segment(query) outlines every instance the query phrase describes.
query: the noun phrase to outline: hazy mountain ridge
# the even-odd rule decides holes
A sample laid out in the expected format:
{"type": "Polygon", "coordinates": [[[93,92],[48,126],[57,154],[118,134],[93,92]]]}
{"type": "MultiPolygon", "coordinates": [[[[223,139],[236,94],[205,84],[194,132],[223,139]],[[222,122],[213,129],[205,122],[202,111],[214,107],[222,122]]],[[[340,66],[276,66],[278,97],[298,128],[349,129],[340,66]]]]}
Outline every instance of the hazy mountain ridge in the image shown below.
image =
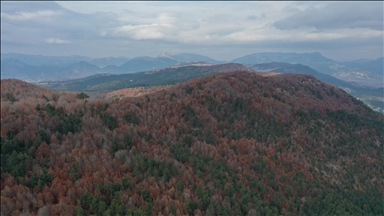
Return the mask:
{"type": "Polygon", "coordinates": [[[180,63],[194,62],[201,61],[212,63],[216,63],[220,62],[208,57],[194,54],[185,53],[174,55],[168,54],[160,55],[156,58],[144,56],[145,57],[137,57],[130,59],[123,57],[114,57],[98,58],[92,59],[88,57],[78,56],[42,56],[34,55],[12,54],[2,54],[1,61],[1,73],[2,79],[15,78],[25,80],[30,82],[54,80],[65,80],[85,77],[100,73],[122,74],[145,71],[163,68],[180,63]]]}
{"type": "Polygon", "coordinates": [[[342,87],[352,87],[353,85],[333,77],[333,76],[327,74],[321,73],[308,66],[301,64],[294,64],[279,62],[269,62],[267,63],[263,63],[259,64],[247,65],[251,68],[257,71],[270,71],[283,73],[304,74],[309,74],[314,76],[318,79],[322,80],[324,82],[331,83],[337,86],[342,87]]]}
{"type": "Polygon", "coordinates": [[[9,215],[24,212],[34,215],[44,212],[49,215],[72,214],[101,214],[108,212],[113,215],[151,215],[155,214],[194,215],[245,215],[249,214],[272,215],[327,215],[364,214],[381,215],[384,189],[380,170],[384,161],[380,153],[384,141],[383,118],[360,102],[334,86],[324,83],[309,75],[285,74],[264,77],[254,73],[235,71],[201,77],[139,97],[127,97],[119,100],[86,98],[79,94],[58,92],[46,89],[44,93],[30,94],[45,89],[27,83],[21,92],[23,81],[1,80],[1,146],[2,214],[9,215]],[[12,103],[9,94],[15,99],[12,103]]]}
{"type": "Polygon", "coordinates": [[[91,64],[93,64],[101,68],[103,68],[110,65],[117,66],[117,67],[120,66],[125,63],[130,59],[126,57],[106,57],[104,58],[96,58],[86,61],[87,62],[91,64]]]}
{"type": "Polygon", "coordinates": [[[353,82],[358,85],[378,88],[384,86],[383,65],[383,58],[378,58],[378,59],[361,63],[343,63],[337,62],[323,56],[319,52],[313,53],[256,53],[248,55],[230,61],[247,65],[248,65],[272,62],[282,62],[294,64],[301,64],[306,65],[322,73],[330,75],[347,82],[353,82]]]}
{"type": "Polygon", "coordinates": [[[26,64],[33,66],[47,65],[54,66],[64,67],[82,61],[87,61],[91,59],[91,58],[84,56],[75,55],[69,56],[49,56],[35,55],[31,55],[15,53],[1,53],[1,59],[2,61],[6,59],[16,59],[20,61],[22,61],[26,64]]]}
{"type": "Polygon", "coordinates": [[[118,75],[106,74],[102,74],[95,76],[77,80],[71,80],[59,82],[44,82],[38,83],[39,85],[58,90],[75,91],[89,91],[112,90],[123,88],[142,86],[147,86],[171,84],[187,80],[199,76],[217,73],[221,71],[241,70],[250,71],[253,69],[258,72],[269,71],[273,72],[299,74],[307,74],[312,75],[324,82],[330,83],[345,90],[350,94],[358,98],[379,112],[384,114],[384,94],[383,89],[377,88],[371,88],[361,87],[341,80],[329,75],[321,73],[305,65],[273,62],[272,63],[252,64],[248,65],[251,69],[239,64],[223,64],[213,65],[201,63],[182,63],[163,69],[144,72],[118,75]]]}
{"type": "Polygon", "coordinates": [[[248,55],[233,60],[230,62],[234,62],[244,64],[255,64],[273,62],[282,62],[295,64],[298,63],[305,65],[307,65],[312,68],[326,74],[331,74],[336,72],[327,66],[337,63],[332,60],[323,56],[319,52],[311,53],[270,53],[266,52],[264,53],[256,53],[248,55]]]}
{"type": "Polygon", "coordinates": [[[384,63],[384,57],[383,57],[372,60],[364,60],[348,62],[344,63],[346,65],[350,67],[356,68],[360,68],[380,75],[383,75],[384,71],[383,69],[384,63]]]}
{"type": "MultiPolygon", "coordinates": [[[[352,82],[358,85],[372,87],[381,87],[384,85],[383,68],[383,57],[373,60],[366,59],[347,62],[337,62],[323,56],[319,52],[309,53],[271,53],[265,52],[263,53],[256,53],[237,58],[229,62],[239,63],[248,65],[272,62],[284,62],[294,64],[301,64],[306,65],[322,73],[330,75],[347,82],[352,82]]],[[[116,74],[137,72],[163,68],[179,63],[192,62],[224,63],[224,61],[218,61],[209,57],[201,55],[184,53],[174,55],[164,52],[155,58],[151,57],[137,57],[130,59],[123,57],[111,57],[91,59],[92,58],[81,56],[44,56],[17,54],[2,54],[2,61],[12,58],[22,61],[27,65],[36,66],[47,65],[45,66],[67,67],[73,64],[83,61],[96,65],[99,69],[95,69],[94,74],[99,73],[109,73],[116,74]]],[[[17,78],[30,81],[36,80],[24,71],[18,71],[12,70],[12,66],[7,62],[8,67],[2,67],[2,75],[5,78],[17,78]]],[[[53,77],[46,75],[47,71],[52,71],[52,69],[40,68],[40,77],[50,79],[60,79],[64,77],[53,77]]],[[[72,79],[75,77],[65,77],[67,79],[72,79]]],[[[91,74],[84,74],[84,77],[91,74]]]]}
{"type": "Polygon", "coordinates": [[[104,71],[97,66],[88,63],[84,61],[77,62],[68,66],[61,67],[52,65],[42,65],[34,66],[26,64],[23,62],[16,59],[3,59],[1,62],[1,79],[16,78],[32,82],[47,80],[63,80],[70,79],[81,78],[93,75],[98,73],[102,73],[104,71]]]}
{"type": "Polygon", "coordinates": [[[207,66],[177,66],[137,73],[98,76],[94,78],[86,79],[57,82],[47,82],[39,83],[39,85],[58,90],[75,91],[88,91],[111,90],[115,90],[123,88],[142,86],[148,86],[169,84],[173,84],[191,79],[197,77],[222,72],[226,72],[236,70],[252,71],[252,70],[240,64],[231,63],[227,64],[222,64],[207,66]]]}

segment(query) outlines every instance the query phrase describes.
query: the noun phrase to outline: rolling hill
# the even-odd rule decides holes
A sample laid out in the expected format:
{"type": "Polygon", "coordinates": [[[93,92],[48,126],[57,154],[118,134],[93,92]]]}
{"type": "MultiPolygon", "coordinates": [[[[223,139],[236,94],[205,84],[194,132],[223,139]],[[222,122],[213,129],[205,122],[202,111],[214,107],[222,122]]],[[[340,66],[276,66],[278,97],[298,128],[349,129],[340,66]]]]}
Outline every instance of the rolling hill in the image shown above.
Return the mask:
{"type": "Polygon", "coordinates": [[[322,73],[331,75],[335,73],[336,71],[329,67],[337,63],[330,59],[323,56],[317,52],[313,53],[256,53],[237,58],[231,61],[232,62],[244,64],[248,65],[249,64],[256,64],[274,62],[279,62],[295,64],[301,64],[306,65],[322,73]]]}
{"type": "Polygon", "coordinates": [[[30,55],[10,53],[1,55],[1,75],[2,79],[15,78],[31,82],[74,79],[81,78],[93,75],[106,73],[113,74],[124,74],[159,69],[182,63],[205,62],[212,63],[216,63],[220,62],[206,56],[185,53],[173,55],[163,52],[157,58],[149,57],[137,57],[130,59],[123,57],[116,57],[96,58],[92,59],[88,57],[78,56],[50,56],[30,55]]]}
{"type": "MultiPolygon", "coordinates": [[[[173,55],[163,51],[158,57],[136,57],[129,59],[125,57],[118,57],[92,58],[81,56],[52,56],[30,55],[11,53],[1,54],[2,65],[1,70],[2,79],[9,78],[15,78],[34,82],[48,80],[66,80],[89,76],[101,73],[122,74],[152,70],[164,68],[174,65],[196,62],[204,62],[216,64],[226,63],[222,61],[218,61],[207,56],[187,53],[182,53],[173,55]],[[82,62],[86,62],[94,68],[90,75],[88,70],[78,76],[71,76],[72,72],[66,71],[63,69],[82,62]],[[28,65],[29,70],[16,70],[20,63],[28,65]]],[[[256,53],[237,58],[231,61],[233,63],[239,63],[247,66],[249,65],[274,62],[281,62],[293,64],[301,64],[306,65],[324,74],[331,75],[346,82],[350,82],[364,87],[379,88],[383,86],[383,57],[373,60],[365,59],[348,62],[337,62],[331,59],[325,57],[317,52],[312,53],[256,53]]]]}
{"type": "Polygon", "coordinates": [[[384,184],[382,174],[383,167],[384,117],[379,115],[359,101],[332,85],[324,83],[310,75],[281,74],[265,76],[243,71],[234,71],[204,76],[141,96],[116,99],[92,99],[83,94],[58,92],[16,80],[1,80],[1,215],[19,215],[23,213],[34,215],[58,215],[62,214],[81,215],[107,214],[112,215],[319,215],[346,215],[355,214],[382,215],[384,184]]]}
{"type": "Polygon", "coordinates": [[[252,71],[251,69],[239,64],[230,63],[228,64],[224,64],[204,66],[193,66],[189,65],[169,67],[164,69],[148,71],[146,72],[135,73],[115,75],[106,75],[102,76],[100,75],[86,79],[65,81],[61,82],[43,82],[38,84],[49,88],[58,90],[73,91],[89,91],[112,90],[131,87],[142,86],[151,86],[158,85],[173,84],[191,79],[197,77],[226,71],[241,70],[252,71]]]}
{"type": "Polygon", "coordinates": [[[361,100],[368,105],[373,109],[383,114],[384,114],[384,88],[378,88],[364,87],[351,83],[343,81],[327,74],[321,73],[307,66],[299,64],[280,63],[274,62],[269,62],[271,63],[266,63],[249,65],[249,67],[257,71],[270,71],[282,73],[303,74],[307,74],[311,75],[324,82],[333,84],[346,91],[353,96],[361,100]]]}
{"type": "Polygon", "coordinates": [[[258,72],[272,72],[298,74],[306,74],[311,75],[324,82],[330,83],[348,92],[348,93],[361,100],[380,113],[384,113],[384,93],[383,88],[375,88],[363,87],[346,82],[329,75],[321,73],[307,66],[300,64],[291,64],[287,63],[269,62],[271,63],[253,64],[249,64],[248,68],[239,64],[220,64],[216,65],[204,64],[197,66],[186,63],[159,70],[155,70],[146,72],[117,75],[105,74],[101,74],[81,79],[56,82],[40,82],[39,85],[53,89],[69,91],[107,91],[130,87],[162,85],[171,84],[188,80],[195,77],[217,73],[221,71],[242,70],[252,71],[251,68],[258,72]]]}
{"type": "Polygon", "coordinates": [[[358,85],[366,87],[377,88],[383,87],[384,83],[383,70],[383,58],[379,58],[375,60],[371,60],[359,62],[360,61],[347,63],[337,62],[323,56],[317,52],[312,53],[256,53],[237,58],[230,62],[245,64],[246,66],[256,64],[274,62],[281,62],[293,64],[299,64],[306,65],[321,73],[331,75],[346,82],[352,82],[358,85]]]}

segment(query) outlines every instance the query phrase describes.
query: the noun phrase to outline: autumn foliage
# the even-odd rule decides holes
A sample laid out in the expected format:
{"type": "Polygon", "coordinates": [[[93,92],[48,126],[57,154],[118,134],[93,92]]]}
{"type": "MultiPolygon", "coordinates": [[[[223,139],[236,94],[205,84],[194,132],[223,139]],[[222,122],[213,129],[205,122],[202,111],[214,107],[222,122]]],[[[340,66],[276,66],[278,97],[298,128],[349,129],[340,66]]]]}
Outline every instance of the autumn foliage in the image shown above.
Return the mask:
{"type": "Polygon", "coordinates": [[[338,215],[342,214],[365,213],[378,215],[382,213],[384,188],[381,151],[384,142],[383,117],[375,113],[361,102],[334,86],[322,82],[309,75],[284,75],[262,76],[255,73],[236,71],[197,78],[174,86],[158,87],[154,90],[122,90],[110,93],[107,98],[78,97],[78,93],[57,92],[17,80],[1,80],[1,215],[118,215],[294,215],[305,214],[338,215]]]}

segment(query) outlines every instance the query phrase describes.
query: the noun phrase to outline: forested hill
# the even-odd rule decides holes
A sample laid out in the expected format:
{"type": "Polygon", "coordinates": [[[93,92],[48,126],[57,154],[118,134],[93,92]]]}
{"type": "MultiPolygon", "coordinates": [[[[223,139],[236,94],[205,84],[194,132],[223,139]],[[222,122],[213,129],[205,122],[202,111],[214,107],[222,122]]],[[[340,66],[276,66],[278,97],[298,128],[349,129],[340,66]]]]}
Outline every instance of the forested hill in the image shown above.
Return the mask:
{"type": "MultiPolygon", "coordinates": [[[[88,98],[83,94],[55,92],[51,90],[37,94],[28,94],[24,99],[17,89],[3,83],[20,81],[1,81],[1,215],[58,215],[62,214],[87,215],[214,215],[382,215],[384,202],[382,198],[384,193],[382,146],[384,142],[383,118],[362,103],[336,87],[322,82],[310,75],[288,75],[263,76],[253,73],[238,71],[201,77],[139,97],[125,97],[117,100],[88,98]]],[[[32,85],[29,92],[43,89],[32,85]]]]}
{"type": "Polygon", "coordinates": [[[178,66],[167,67],[162,69],[136,73],[113,75],[98,75],[77,80],[73,80],[57,82],[43,82],[39,84],[52,89],[71,91],[90,91],[111,90],[115,90],[125,88],[130,88],[140,86],[149,86],[160,85],[173,84],[201,76],[208,75],[220,72],[225,72],[237,70],[254,71],[240,64],[232,63],[228,63],[226,64],[209,65],[198,66],[194,65],[178,66]]]}

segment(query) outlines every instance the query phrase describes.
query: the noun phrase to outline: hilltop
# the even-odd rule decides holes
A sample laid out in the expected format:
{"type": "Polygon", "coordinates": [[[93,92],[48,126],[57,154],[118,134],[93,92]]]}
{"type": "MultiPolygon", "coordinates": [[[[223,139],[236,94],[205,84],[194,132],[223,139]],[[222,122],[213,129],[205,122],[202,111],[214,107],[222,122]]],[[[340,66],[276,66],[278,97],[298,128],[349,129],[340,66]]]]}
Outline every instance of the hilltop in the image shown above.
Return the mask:
{"type": "Polygon", "coordinates": [[[320,80],[337,86],[338,87],[343,89],[353,96],[357,98],[362,101],[368,105],[373,109],[383,114],[384,112],[384,93],[383,88],[376,88],[364,87],[357,85],[354,83],[347,82],[337,78],[330,75],[321,73],[307,66],[300,64],[293,64],[277,62],[269,62],[271,63],[252,64],[247,66],[257,71],[262,72],[270,71],[282,73],[305,74],[313,75],[315,77],[320,80]]]}
{"type": "MultiPolygon", "coordinates": [[[[383,160],[380,153],[384,142],[383,118],[359,101],[333,85],[323,83],[311,75],[273,74],[266,76],[243,71],[221,73],[200,77],[139,96],[121,98],[117,100],[74,97],[55,91],[61,97],[33,101],[26,106],[20,97],[17,104],[2,98],[1,108],[1,194],[2,214],[59,215],[63,213],[78,215],[96,214],[125,215],[256,215],[307,215],[382,214],[384,184],[382,176],[383,160]],[[67,99],[66,103],[59,103],[59,98],[67,99]]],[[[2,82],[2,91],[14,95],[17,90],[5,89],[2,82]]]]}

